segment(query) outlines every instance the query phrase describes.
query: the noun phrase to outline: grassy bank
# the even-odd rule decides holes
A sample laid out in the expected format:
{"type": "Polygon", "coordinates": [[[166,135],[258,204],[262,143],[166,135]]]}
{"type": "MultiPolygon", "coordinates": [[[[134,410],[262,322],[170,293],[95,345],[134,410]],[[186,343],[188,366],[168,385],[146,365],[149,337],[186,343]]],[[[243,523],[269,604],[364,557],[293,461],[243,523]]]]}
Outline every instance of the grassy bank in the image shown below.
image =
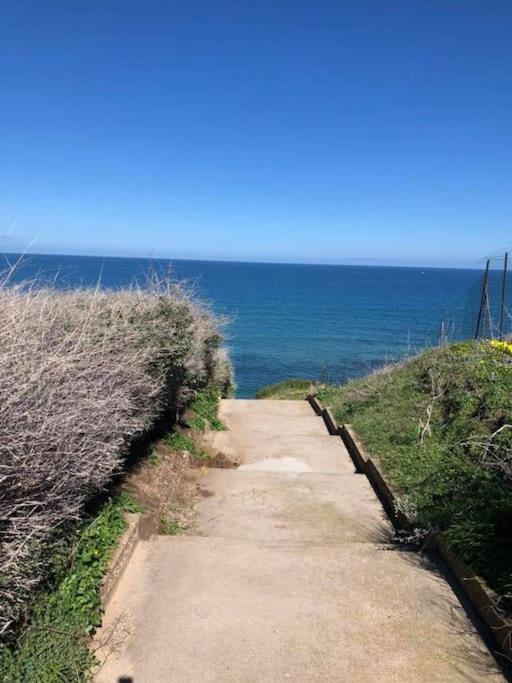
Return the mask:
{"type": "Polygon", "coordinates": [[[270,399],[295,400],[305,398],[311,391],[315,391],[315,385],[311,381],[300,379],[292,379],[294,378],[272,385],[262,387],[256,394],[256,399],[270,399]]]}
{"type": "Polygon", "coordinates": [[[156,283],[144,289],[107,291],[85,290],[62,291],[34,286],[0,287],[0,464],[0,641],[8,641],[23,622],[27,609],[53,572],[58,544],[67,545],[69,530],[80,524],[92,502],[104,494],[114,479],[118,482],[135,447],[161,423],[168,424],[193,401],[202,402],[196,414],[207,424],[210,397],[230,393],[232,371],[222,346],[221,324],[203,305],[173,283],[156,283]]]}
{"type": "MultiPolygon", "coordinates": [[[[385,475],[400,497],[401,506],[426,532],[441,531],[451,548],[488,582],[510,607],[512,582],[512,345],[493,342],[467,342],[430,350],[407,362],[370,375],[341,387],[318,387],[319,398],[330,406],[339,422],[351,423],[368,452],[378,459],[385,475]]],[[[287,398],[282,385],[277,387],[275,396],[287,398]]],[[[275,394],[268,387],[264,394],[270,398],[275,394]]],[[[289,397],[298,397],[294,388],[289,397]]]]}

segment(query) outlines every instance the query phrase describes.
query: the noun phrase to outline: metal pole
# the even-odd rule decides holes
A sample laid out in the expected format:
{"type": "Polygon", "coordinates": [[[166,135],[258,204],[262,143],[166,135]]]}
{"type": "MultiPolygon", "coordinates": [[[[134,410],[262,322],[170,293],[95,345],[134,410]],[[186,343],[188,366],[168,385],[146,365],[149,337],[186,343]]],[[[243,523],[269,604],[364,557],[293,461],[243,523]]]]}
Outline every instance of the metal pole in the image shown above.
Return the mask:
{"type": "Polygon", "coordinates": [[[503,318],[505,305],[506,287],[507,270],[508,260],[508,252],[506,252],[504,259],[504,266],[502,279],[501,298],[500,311],[499,334],[499,339],[501,340],[503,336],[503,318]]]}
{"type": "Polygon", "coordinates": [[[488,258],[486,265],[482,283],[482,287],[480,305],[474,336],[475,340],[478,339],[482,317],[485,305],[487,294],[487,288],[488,274],[490,261],[488,258]]]}
{"type": "MultiPolygon", "coordinates": [[[[485,309],[487,313],[489,332],[491,339],[494,338],[493,329],[492,317],[491,313],[488,287],[487,285],[485,296],[485,309]]],[[[485,316],[484,318],[482,330],[482,336],[485,337],[485,316]]]]}

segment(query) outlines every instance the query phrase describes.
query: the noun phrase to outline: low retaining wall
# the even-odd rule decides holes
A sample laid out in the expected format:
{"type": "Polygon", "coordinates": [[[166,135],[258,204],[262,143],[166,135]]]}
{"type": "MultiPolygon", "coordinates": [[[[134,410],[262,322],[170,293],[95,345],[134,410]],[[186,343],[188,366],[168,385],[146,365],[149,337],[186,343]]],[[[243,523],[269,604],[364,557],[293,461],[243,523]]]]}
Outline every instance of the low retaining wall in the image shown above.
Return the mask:
{"type": "Polygon", "coordinates": [[[508,659],[512,661],[512,624],[503,618],[496,608],[496,601],[493,595],[478,576],[461,560],[448,549],[441,538],[436,538],[433,542],[435,550],[447,565],[454,579],[476,612],[487,626],[495,640],[508,659]]]}
{"type": "Polygon", "coordinates": [[[352,430],[351,425],[346,424],[342,426],[340,434],[345,445],[353,462],[357,472],[365,472],[366,463],[369,458],[363,449],[352,430]]]}
{"type": "Polygon", "coordinates": [[[334,435],[341,436],[342,428],[339,427],[332,413],[330,408],[324,408],[322,412],[322,416],[328,430],[329,434],[334,435]]]}
{"type": "Polygon", "coordinates": [[[140,514],[126,513],[125,518],[128,525],[119,542],[116,549],[111,557],[107,571],[102,581],[100,592],[101,603],[104,609],[106,608],[132,555],[139,540],[147,540],[156,530],[156,522],[152,517],[140,514]]]}
{"type": "Polygon", "coordinates": [[[381,502],[388,516],[392,522],[395,528],[402,530],[412,530],[413,526],[410,522],[407,517],[398,507],[396,498],[383,477],[375,463],[370,457],[365,461],[364,470],[365,473],[381,502]]]}
{"type": "MultiPolygon", "coordinates": [[[[508,659],[512,660],[512,624],[504,619],[496,609],[496,602],[491,592],[471,569],[448,549],[439,535],[431,539],[428,547],[444,560],[454,580],[473,608],[487,626],[497,644],[508,659]]],[[[330,409],[323,407],[320,401],[314,396],[308,396],[308,400],[317,415],[322,416],[329,434],[340,436],[354,464],[356,472],[365,474],[381,502],[386,513],[397,530],[413,530],[413,525],[404,513],[398,509],[396,497],[388,485],[375,462],[363,449],[349,424],[338,426],[330,409]]]]}
{"type": "Polygon", "coordinates": [[[314,395],[310,394],[311,395],[308,395],[307,399],[313,409],[317,415],[321,415],[323,410],[322,404],[321,403],[314,395]]]}

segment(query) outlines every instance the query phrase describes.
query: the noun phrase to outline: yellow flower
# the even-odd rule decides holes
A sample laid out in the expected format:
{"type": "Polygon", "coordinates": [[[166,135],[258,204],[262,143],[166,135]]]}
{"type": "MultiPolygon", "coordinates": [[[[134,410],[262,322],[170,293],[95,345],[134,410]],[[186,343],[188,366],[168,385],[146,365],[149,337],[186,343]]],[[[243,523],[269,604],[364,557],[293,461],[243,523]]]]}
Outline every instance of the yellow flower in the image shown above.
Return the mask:
{"type": "Polygon", "coordinates": [[[490,346],[495,349],[511,355],[512,355],[512,343],[507,341],[501,340],[494,340],[494,339],[489,341],[490,346]]]}

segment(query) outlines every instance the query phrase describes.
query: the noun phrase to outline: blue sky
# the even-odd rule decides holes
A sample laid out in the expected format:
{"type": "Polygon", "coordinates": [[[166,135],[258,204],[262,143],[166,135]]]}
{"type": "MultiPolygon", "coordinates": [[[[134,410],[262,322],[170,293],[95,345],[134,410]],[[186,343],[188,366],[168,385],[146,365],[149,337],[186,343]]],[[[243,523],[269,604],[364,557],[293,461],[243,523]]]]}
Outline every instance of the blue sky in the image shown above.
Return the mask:
{"type": "Polygon", "coordinates": [[[277,261],[465,265],[512,242],[512,3],[508,0],[385,0],[217,2],[45,1],[3,0],[0,11],[1,91],[0,248],[11,252],[34,241],[32,251],[277,261]]]}

